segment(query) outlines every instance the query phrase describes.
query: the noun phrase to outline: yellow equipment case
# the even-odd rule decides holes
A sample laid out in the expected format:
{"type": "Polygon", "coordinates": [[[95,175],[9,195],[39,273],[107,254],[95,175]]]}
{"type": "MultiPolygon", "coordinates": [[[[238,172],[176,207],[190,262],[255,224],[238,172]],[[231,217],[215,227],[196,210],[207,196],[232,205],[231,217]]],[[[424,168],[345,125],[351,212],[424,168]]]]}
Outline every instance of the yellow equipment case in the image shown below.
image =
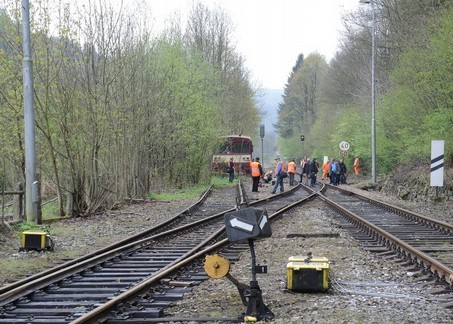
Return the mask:
{"type": "Polygon", "coordinates": [[[323,257],[317,257],[291,256],[288,261],[287,268],[287,288],[294,291],[301,292],[325,292],[330,288],[328,276],[329,268],[329,262],[327,258],[323,257]]]}
{"type": "Polygon", "coordinates": [[[19,251],[38,250],[36,251],[47,250],[53,250],[53,243],[50,237],[46,232],[38,231],[22,231],[21,247],[19,251]]]}

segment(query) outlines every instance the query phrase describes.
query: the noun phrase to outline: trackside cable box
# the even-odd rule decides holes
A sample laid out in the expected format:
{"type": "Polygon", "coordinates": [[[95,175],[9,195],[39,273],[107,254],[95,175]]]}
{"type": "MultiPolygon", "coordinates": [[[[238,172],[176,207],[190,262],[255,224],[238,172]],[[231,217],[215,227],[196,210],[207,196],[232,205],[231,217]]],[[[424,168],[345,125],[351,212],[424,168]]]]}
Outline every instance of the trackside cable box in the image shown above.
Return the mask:
{"type": "Polygon", "coordinates": [[[327,258],[323,257],[317,257],[308,255],[310,256],[291,256],[288,261],[287,268],[287,288],[293,291],[300,292],[324,292],[328,290],[330,286],[328,277],[329,273],[329,262],[327,258]]]}
{"type": "Polygon", "coordinates": [[[21,239],[21,247],[19,251],[23,251],[34,250],[38,251],[47,250],[53,250],[53,243],[51,238],[46,232],[38,231],[23,231],[21,239]]]}

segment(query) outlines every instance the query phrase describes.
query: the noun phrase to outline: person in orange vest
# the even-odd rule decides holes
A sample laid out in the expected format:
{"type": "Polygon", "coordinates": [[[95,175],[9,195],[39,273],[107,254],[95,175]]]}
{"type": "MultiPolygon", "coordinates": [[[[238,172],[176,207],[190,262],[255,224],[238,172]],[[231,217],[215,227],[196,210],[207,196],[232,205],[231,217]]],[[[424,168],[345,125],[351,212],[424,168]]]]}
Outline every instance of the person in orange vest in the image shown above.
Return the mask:
{"type": "Polygon", "coordinates": [[[291,186],[295,185],[294,180],[295,175],[296,171],[296,168],[295,159],[292,159],[288,164],[288,171],[289,182],[289,186],[291,186]]]}
{"type": "Polygon", "coordinates": [[[283,163],[280,159],[280,157],[276,157],[278,158],[275,158],[276,163],[275,172],[276,180],[274,188],[273,187],[272,193],[275,194],[278,187],[280,187],[280,191],[281,193],[285,191],[284,190],[282,172],[285,171],[285,167],[283,163]]]}
{"type": "Polygon", "coordinates": [[[258,188],[260,177],[262,176],[263,172],[262,167],[259,161],[259,159],[258,157],[254,159],[254,161],[250,163],[251,170],[251,174],[253,183],[252,186],[252,192],[258,192],[258,188]]]}
{"type": "Polygon", "coordinates": [[[355,174],[359,174],[359,169],[360,161],[359,157],[355,157],[354,163],[353,166],[355,174]]]}
{"type": "Polygon", "coordinates": [[[329,179],[330,164],[329,160],[327,160],[323,163],[322,168],[323,171],[322,176],[322,180],[327,179],[329,179]]]}

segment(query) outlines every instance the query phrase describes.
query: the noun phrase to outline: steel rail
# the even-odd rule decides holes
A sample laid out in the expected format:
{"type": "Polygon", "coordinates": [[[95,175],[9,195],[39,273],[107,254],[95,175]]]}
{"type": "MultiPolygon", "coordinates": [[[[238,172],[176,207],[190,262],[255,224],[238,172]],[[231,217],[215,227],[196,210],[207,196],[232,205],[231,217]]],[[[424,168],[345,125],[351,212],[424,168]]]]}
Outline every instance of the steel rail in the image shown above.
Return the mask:
{"type": "MultiPolygon", "coordinates": [[[[10,290],[0,296],[0,307],[12,301],[24,296],[36,290],[44,288],[50,284],[61,280],[67,277],[75,274],[81,271],[111,259],[128,251],[132,251],[147,246],[157,239],[201,224],[209,222],[216,218],[223,215],[225,213],[222,212],[203,219],[163,232],[157,234],[104,252],[104,253],[95,255],[92,258],[86,259],[62,269],[48,273],[42,277],[26,283],[10,290]]],[[[227,211],[232,211],[235,209],[233,208],[227,211]]]]}
{"type": "MultiPolygon", "coordinates": [[[[200,243],[197,250],[188,252],[183,256],[173,262],[150,277],[146,280],[127,291],[113,298],[107,302],[94,309],[71,322],[72,324],[85,323],[101,323],[107,321],[108,316],[112,309],[123,303],[124,303],[138,295],[143,293],[150,289],[150,286],[157,282],[157,281],[174,272],[183,266],[195,260],[206,256],[206,254],[211,252],[216,251],[230,243],[227,238],[221,240],[211,245],[206,247],[202,250],[198,251],[203,245],[224,234],[225,232],[225,224],[209,238],[200,243]]],[[[293,203],[285,206],[281,208],[273,214],[268,216],[269,220],[274,220],[285,212],[317,196],[315,192],[308,196],[293,203]]],[[[265,198],[249,204],[252,205],[256,205],[269,200],[269,198],[265,198]]],[[[275,195],[274,197],[298,190],[299,186],[296,186],[285,193],[275,195]]]]}
{"type": "Polygon", "coordinates": [[[241,176],[239,177],[238,194],[236,202],[237,205],[238,206],[236,207],[245,205],[247,202],[247,197],[245,193],[245,191],[243,187],[242,180],[241,176]]]}
{"type": "MultiPolygon", "coordinates": [[[[221,212],[173,229],[140,239],[145,232],[148,236],[156,227],[162,228],[170,222],[167,221],[151,229],[138,234],[83,257],[76,259],[40,273],[24,280],[20,281],[14,285],[9,285],[0,296],[0,306],[6,305],[39,289],[42,289],[53,283],[60,281],[67,277],[75,274],[118,256],[126,252],[132,251],[135,249],[144,247],[156,239],[188,228],[195,225],[199,225],[206,222],[209,222],[221,216],[226,212],[235,211],[234,207],[221,212]]],[[[206,198],[208,192],[206,192],[198,201],[178,214],[174,219],[196,207],[200,202],[206,198]]],[[[299,188],[296,187],[291,190],[287,191],[282,194],[274,195],[271,199],[278,199],[278,196],[289,194],[299,188]]],[[[270,199],[267,198],[251,203],[255,205],[270,199]]],[[[213,187],[211,185],[209,190],[213,187]]]]}
{"type": "Polygon", "coordinates": [[[201,194],[199,199],[188,207],[179,212],[165,221],[149,229],[131,236],[122,240],[83,256],[66,262],[31,276],[7,285],[0,287],[0,305],[3,300],[5,293],[31,282],[41,279],[60,270],[82,263],[87,260],[92,260],[94,257],[102,255],[109,251],[114,250],[124,245],[128,245],[132,242],[136,241],[142,237],[162,229],[170,224],[183,215],[181,214],[189,213],[206,200],[215,184],[214,182],[201,194]]]}
{"type": "Polygon", "coordinates": [[[48,273],[41,278],[37,278],[30,282],[24,284],[8,291],[0,296],[0,306],[7,304],[36,290],[44,288],[50,284],[61,280],[69,276],[76,274],[85,269],[99,264],[122,254],[126,252],[135,250],[139,248],[145,247],[153,243],[156,239],[188,229],[195,226],[210,222],[221,216],[226,212],[234,211],[235,207],[231,209],[221,212],[179,227],[163,232],[157,234],[104,252],[104,253],[95,255],[91,258],[82,260],[78,263],[72,264],[66,268],[60,269],[54,272],[48,273]]]}
{"type": "MultiPolygon", "coordinates": [[[[155,239],[186,229],[194,225],[198,225],[204,222],[208,222],[222,214],[220,213],[206,217],[206,218],[153,235],[151,233],[161,230],[173,222],[184,214],[190,212],[202,203],[208,196],[214,184],[211,184],[205,192],[200,197],[197,201],[174,216],[150,229],[144,231],[127,238],[84,256],[67,262],[11,284],[3,287],[0,291],[0,307],[12,301],[24,296],[38,289],[41,289],[52,283],[59,281],[69,276],[108,260],[125,252],[146,246],[155,239]]],[[[233,207],[230,211],[234,210],[233,207]]]]}
{"type": "Polygon", "coordinates": [[[365,196],[351,191],[329,185],[329,187],[344,193],[348,195],[355,196],[365,201],[382,208],[393,212],[408,219],[420,221],[422,224],[432,226],[430,225],[434,225],[436,229],[439,229],[440,231],[453,234],[453,225],[430,217],[425,216],[409,210],[387,203],[374,199],[365,196]]]}
{"type": "Polygon", "coordinates": [[[113,298],[107,302],[85,314],[71,322],[72,324],[81,323],[90,323],[101,320],[106,316],[107,316],[111,309],[137,295],[147,291],[152,284],[170,274],[184,265],[202,256],[211,251],[224,245],[229,239],[224,239],[200,251],[207,243],[217,238],[218,236],[223,235],[225,227],[223,226],[209,237],[204,240],[198,245],[176,260],[170,263],[147,279],[132,288],[113,298]]]}
{"type": "MultiPolygon", "coordinates": [[[[173,222],[183,214],[192,211],[204,201],[205,201],[211,190],[214,185],[213,183],[201,196],[197,201],[174,216],[152,228],[139,233],[84,256],[67,262],[34,275],[23,279],[6,286],[1,287],[0,292],[0,306],[4,305],[20,297],[22,297],[38,289],[41,289],[49,284],[59,281],[84,269],[98,264],[123,253],[126,251],[145,246],[152,241],[163,236],[188,228],[193,225],[201,224],[221,216],[226,212],[230,212],[235,210],[235,208],[231,208],[205,218],[180,227],[175,228],[155,235],[149,236],[152,233],[162,229],[166,226],[173,222]],[[142,239],[145,235],[146,238],[142,239]]],[[[245,196],[242,191],[241,186],[238,186],[240,192],[242,204],[245,196]]],[[[259,201],[253,203],[256,205],[259,201]]]]}
{"type": "Polygon", "coordinates": [[[413,247],[384,230],[373,224],[365,220],[358,215],[349,211],[340,205],[336,203],[321,193],[317,195],[326,203],[345,217],[349,219],[354,223],[364,227],[368,230],[376,234],[382,240],[386,242],[386,246],[390,247],[398,252],[402,250],[407,254],[411,256],[411,260],[415,261],[419,260],[424,265],[426,269],[430,269],[433,274],[444,280],[451,285],[453,284],[453,269],[451,269],[442,263],[439,262],[423,252],[413,247]]]}

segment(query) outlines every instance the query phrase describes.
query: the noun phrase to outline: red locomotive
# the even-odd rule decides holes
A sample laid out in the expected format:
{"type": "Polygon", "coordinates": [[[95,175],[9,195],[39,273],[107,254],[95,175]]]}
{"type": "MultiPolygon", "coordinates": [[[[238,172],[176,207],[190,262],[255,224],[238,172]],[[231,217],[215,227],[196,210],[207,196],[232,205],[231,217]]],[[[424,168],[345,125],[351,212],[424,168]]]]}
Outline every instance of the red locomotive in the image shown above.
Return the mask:
{"type": "Polygon", "coordinates": [[[252,159],[253,145],[251,138],[247,136],[237,135],[229,135],[221,138],[221,142],[219,150],[213,156],[212,165],[214,172],[225,173],[228,166],[228,163],[232,157],[233,159],[236,173],[245,174],[250,174],[250,164],[252,159]]]}

